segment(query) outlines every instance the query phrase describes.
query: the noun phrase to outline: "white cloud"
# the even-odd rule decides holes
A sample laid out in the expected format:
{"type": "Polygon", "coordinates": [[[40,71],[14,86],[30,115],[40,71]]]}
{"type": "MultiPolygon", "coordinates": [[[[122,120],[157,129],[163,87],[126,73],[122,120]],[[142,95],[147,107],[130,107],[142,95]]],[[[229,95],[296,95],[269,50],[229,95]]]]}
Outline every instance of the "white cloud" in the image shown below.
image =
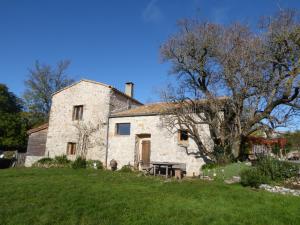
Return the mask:
{"type": "Polygon", "coordinates": [[[162,20],[163,19],[163,15],[161,10],[158,6],[157,4],[158,0],[151,0],[147,5],[143,11],[142,13],[142,17],[145,22],[158,22],[162,20]]]}

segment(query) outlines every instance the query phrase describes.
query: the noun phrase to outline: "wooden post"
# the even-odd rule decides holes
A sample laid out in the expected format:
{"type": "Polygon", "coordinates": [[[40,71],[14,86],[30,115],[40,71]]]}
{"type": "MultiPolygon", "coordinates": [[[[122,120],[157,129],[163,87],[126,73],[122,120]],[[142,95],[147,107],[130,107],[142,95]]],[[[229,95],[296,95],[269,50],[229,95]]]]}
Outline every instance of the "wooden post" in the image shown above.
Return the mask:
{"type": "Polygon", "coordinates": [[[168,178],[168,165],[166,165],[166,178],[168,178]]]}
{"type": "Polygon", "coordinates": [[[178,179],[182,179],[182,173],[181,169],[175,169],[175,178],[178,179]]]}

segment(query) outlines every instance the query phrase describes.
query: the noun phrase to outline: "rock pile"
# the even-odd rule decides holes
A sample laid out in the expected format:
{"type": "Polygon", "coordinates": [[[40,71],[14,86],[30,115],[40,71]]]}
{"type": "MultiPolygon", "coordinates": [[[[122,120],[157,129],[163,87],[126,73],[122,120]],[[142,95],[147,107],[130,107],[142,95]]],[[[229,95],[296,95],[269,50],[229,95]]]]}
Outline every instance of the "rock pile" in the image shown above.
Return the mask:
{"type": "Polygon", "coordinates": [[[285,181],[285,186],[290,187],[288,188],[300,190],[300,178],[296,178],[296,179],[294,178],[292,178],[285,181]]]}
{"type": "Polygon", "coordinates": [[[225,183],[228,184],[240,183],[241,179],[240,176],[234,176],[230,179],[224,180],[225,183]]]}
{"type": "Polygon", "coordinates": [[[300,190],[296,190],[283,187],[279,186],[271,186],[266,184],[262,184],[258,187],[261,189],[263,189],[270,192],[275,193],[279,193],[284,195],[288,194],[296,196],[300,196],[300,190]]]}

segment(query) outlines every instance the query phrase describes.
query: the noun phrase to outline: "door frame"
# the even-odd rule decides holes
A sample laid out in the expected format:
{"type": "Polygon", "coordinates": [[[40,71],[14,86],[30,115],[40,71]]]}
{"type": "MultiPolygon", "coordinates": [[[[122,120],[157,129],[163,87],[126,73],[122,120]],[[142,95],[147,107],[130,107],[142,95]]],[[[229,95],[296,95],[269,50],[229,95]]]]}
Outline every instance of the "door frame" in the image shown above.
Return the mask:
{"type": "Polygon", "coordinates": [[[135,140],[134,160],[134,164],[136,168],[141,169],[142,155],[142,141],[145,140],[149,140],[150,142],[150,160],[151,162],[151,134],[149,133],[140,133],[142,134],[137,134],[135,140]]]}

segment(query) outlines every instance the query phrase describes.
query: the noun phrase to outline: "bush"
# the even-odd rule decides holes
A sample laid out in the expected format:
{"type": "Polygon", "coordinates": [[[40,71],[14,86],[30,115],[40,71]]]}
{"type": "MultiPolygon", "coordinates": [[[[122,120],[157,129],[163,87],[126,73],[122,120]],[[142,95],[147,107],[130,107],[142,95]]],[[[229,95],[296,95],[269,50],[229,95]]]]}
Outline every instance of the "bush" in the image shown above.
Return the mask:
{"type": "Polygon", "coordinates": [[[16,157],[16,155],[15,151],[4,151],[3,155],[4,153],[4,158],[7,159],[12,159],[16,157]]]}
{"type": "Polygon", "coordinates": [[[260,184],[266,184],[270,183],[270,180],[264,175],[256,168],[249,168],[251,169],[246,169],[242,171],[240,175],[241,175],[241,184],[244,186],[249,186],[258,188],[260,184]]]}
{"type": "Polygon", "coordinates": [[[60,156],[55,156],[54,160],[55,160],[56,163],[62,165],[66,165],[70,163],[71,162],[69,159],[68,160],[66,155],[62,155],[60,156]]]}
{"type": "Polygon", "coordinates": [[[218,165],[218,164],[211,162],[213,163],[209,163],[202,165],[201,169],[203,170],[208,169],[213,169],[219,166],[218,165]]]}
{"type": "Polygon", "coordinates": [[[48,158],[50,157],[43,158],[39,160],[32,165],[33,167],[50,168],[60,168],[69,167],[71,161],[67,159],[66,155],[61,155],[63,156],[57,156],[53,159],[54,158],[48,158]]]}
{"type": "Polygon", "coordinates": [[[263,157],[259,158],[254,168],[249,169],[241,172],[241,181],[242,185],[247,186],[258,187],[261,183],[280,182],[291,177],[295,177],[298,175],[299,167],[298,165],[288,162],[284,161],[280,161],[270,157],[263,157]]]}
{"type": "Polygon", "coordinates": [[[219,166],[224,166],[232,162],[233,162],[233,158],[229,151],[219,146],[215,146],[214,149],[213,154],[215,158],[216,162],[218,165],[219,166]]]}
{"type": "Polygon", "coordinates": [[[97,160],[88,160],[86,163],[86,167],[89,168],[95,168],[95,165],[93,164],[96,164],[96,169],[103,169],[103,163],[101,161],[97,160]]]}
{"type": "Polygon", "coordinates": [[[129,165],[124,165],[119,171],[119,172],[123,172],[128,173],[135,171],[134,170],[133,166],[129,165]]]}
{"type": "Polygon", "coordinates": [[[75,169],[86,168],[87,162],[85,161],[87,160],[81,157],[77,157],[76,159],[72,164],[72,168],[75,169]]]}
{"type": "Polygon", "coordinates": [[[37,161],[37,163],[46,164],[53,162],[54,160],[51,158],[45,157],[47,158],[42,158],[37,161]]]}
{"type": "Polygon", "coordinates": [[[256,166],[261,173],[269,178],[274,181],[281,181],[285,179],[297,176],[299,168],[299,166],[295,164],[289,163],[291,162],[282,161],[269,157],[263,157],[259,159],[256,165],[256,166]]]}

